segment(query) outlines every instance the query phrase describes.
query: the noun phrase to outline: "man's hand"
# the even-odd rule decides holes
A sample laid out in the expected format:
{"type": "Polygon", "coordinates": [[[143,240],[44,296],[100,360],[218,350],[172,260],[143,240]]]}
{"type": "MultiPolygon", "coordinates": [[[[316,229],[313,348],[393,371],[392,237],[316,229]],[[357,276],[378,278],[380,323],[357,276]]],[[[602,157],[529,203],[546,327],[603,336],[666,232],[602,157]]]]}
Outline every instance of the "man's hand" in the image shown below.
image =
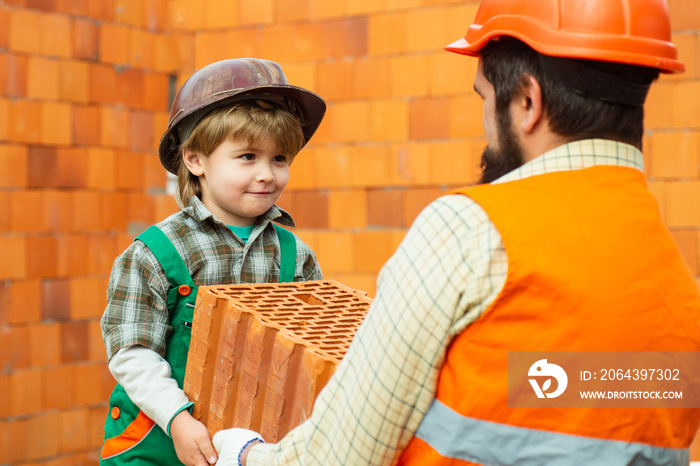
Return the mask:
{"type": "Polygon", "coordinates": [[[216,452],[210,438],[206,427],[200,422],[193,418],[188,410],[183,410],[175,416],[170,425],[170,432],[178,458],[183,463],[188,466],[207,466],[210,464],[215,464],[217,460],[216,452]]]}
{"type": "Polygon", "coordinates": [[[217,432],[213,438],[214,445],[219,453],[219,460],[216,466],[240,466],[245,463],[245,458],[247,455],[247,449],[256,442],[265,442],[258,433],[247,429],[239,428],[232,428],[217,432]]]}

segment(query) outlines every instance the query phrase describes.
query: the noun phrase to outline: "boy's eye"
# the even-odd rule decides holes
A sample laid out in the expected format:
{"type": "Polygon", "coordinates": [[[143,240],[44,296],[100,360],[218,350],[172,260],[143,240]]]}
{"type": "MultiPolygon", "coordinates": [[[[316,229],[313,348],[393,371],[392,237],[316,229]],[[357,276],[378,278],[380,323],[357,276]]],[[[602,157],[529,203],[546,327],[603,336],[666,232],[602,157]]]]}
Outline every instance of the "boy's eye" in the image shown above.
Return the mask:
{"type": "Polygon", "coordinates": [[[278,155],[274,157],[274,161],[279,162],[286,162],[287,160],[287,156],[283,155],[278,155]]]}
{"type": "Polygon", "coordinates": [[[255,154],[249,153],[245,153],[247,154],[242,154],[240,157],[245,160],[248,161],[256,160],[255,159],[255,154]]]}

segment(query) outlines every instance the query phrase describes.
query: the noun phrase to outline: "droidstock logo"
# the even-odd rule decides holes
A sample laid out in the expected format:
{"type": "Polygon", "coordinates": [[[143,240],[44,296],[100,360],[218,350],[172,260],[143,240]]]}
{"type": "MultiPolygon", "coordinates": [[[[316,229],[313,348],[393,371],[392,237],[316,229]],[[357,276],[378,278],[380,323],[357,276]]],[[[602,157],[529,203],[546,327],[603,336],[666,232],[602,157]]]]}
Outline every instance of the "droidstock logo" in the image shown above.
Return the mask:
{"type": "Polygon", "coordinates": [[[537,377],[528,379],[538,398],[555,398],[561,395],[566,389],[568,382],[568,378],[566,373],[563,368],[555,364],[548,363],[546,359],[542,359],[535,362],[530,368],[528,372],[528,377],[537,377]],[[552,377],[557,381],[556,391],[548,392],[552,384],[552,377]],[[537,381],[546,377],[541,387],[537,381]]]}

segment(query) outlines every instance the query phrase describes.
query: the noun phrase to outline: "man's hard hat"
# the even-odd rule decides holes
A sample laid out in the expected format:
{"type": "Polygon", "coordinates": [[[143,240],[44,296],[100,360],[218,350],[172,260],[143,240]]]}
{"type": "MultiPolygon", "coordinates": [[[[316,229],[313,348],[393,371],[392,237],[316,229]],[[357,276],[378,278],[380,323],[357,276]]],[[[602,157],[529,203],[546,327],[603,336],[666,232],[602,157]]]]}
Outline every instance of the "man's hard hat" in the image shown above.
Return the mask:
{"type": "Polygon", "coordinates": [[[665,0],[482,0],[474,21],[463,38],[447,46],[445,50],[478,57],[480,51],[489,41],[508,36],[521,40],[539,53],[550,56],[612,62],[655,68],[666,73],[684,72],[685,65],[677,59],[677,49],[671,41],[671,30],[667,4],[665,0]]]}

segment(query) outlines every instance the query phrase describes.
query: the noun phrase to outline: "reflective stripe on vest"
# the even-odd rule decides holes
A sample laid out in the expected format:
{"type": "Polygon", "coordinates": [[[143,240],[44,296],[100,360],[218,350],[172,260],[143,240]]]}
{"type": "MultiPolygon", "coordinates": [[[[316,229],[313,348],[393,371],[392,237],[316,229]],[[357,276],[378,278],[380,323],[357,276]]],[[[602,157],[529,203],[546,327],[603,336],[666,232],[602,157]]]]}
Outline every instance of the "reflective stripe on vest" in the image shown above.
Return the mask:
{"type": "Polygon", "coordinates": [[[444,457],[462,460],[486,466],[492,466],[508,464],[551,464],[559,466],[602,466],[609,465],[644,466],[651,464],[673,466],[687,465],[689,461],[688,449],[661,448],[645,444],[592,438],[518,427],[462,416],[439,401],[435,399],[415,435],[428,444],[444,457]]]}

